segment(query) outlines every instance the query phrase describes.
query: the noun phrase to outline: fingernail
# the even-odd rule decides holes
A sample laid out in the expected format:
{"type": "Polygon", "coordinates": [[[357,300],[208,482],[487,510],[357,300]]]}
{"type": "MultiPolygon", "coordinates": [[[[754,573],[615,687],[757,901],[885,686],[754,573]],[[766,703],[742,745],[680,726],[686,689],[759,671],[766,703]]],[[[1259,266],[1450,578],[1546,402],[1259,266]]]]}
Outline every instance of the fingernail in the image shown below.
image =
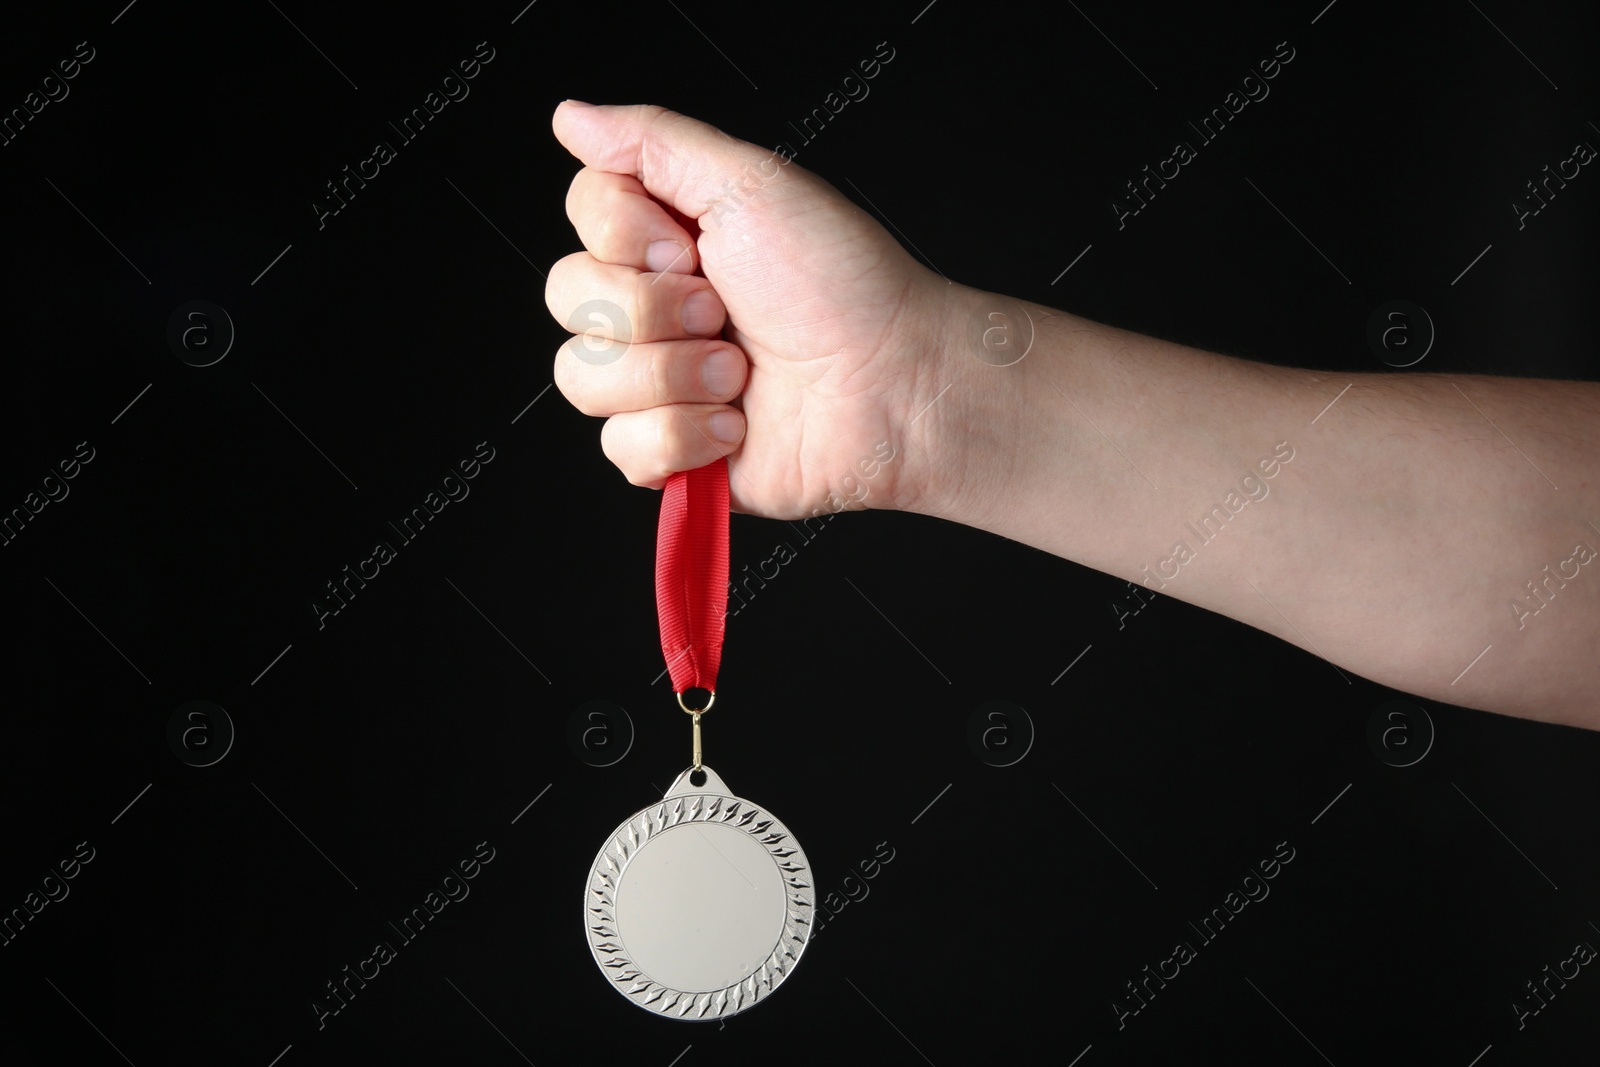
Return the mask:
{"type": "Polygon", "coordinates": [[[684,302],[682,312],[682,324],[685,331],[691,334],[712,334],[720,324],[721,315],[717,297],[708,289],[701,289],[687,296],[684,302]]]}
{"type": "Polygon", "coordinates": [[[591,108],[595,106],[594,104],[588,102],[570,98],[569,98],[563,102],[576,107],[585,108],[591,108]]]}
{"type": "Polygon", "coordinates": [[[708,354],[702,365],[701,376],[703,385],[710,395],[719,397],[731,394],[739,385],[742,375],[742,356],[727,348],[717,348],[708,354]]]}
{"type": "Polygon", "coordinates": [[[684,247],[680,242],[669,240],[660,240],[652,243],[647,247],[646,262],[648,270],[658,273],[674,270],[679,273],[688,273],[692,267],[691,258],[684,247]]]}
{"type": "Polygon", "coordinates": [[[713,436],[721,442],[731,444],[740,440],[743,432],[743,421],[741,416],[733,412],[725,411],[713,414],[709,420],[709,427],[713,436]]]}

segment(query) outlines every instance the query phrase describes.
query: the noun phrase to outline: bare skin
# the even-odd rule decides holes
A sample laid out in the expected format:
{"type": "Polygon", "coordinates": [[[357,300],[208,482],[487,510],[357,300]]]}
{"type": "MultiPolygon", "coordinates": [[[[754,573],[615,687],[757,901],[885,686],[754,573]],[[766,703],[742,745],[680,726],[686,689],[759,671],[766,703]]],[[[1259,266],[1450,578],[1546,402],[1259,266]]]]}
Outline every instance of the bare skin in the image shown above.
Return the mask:
{"type": "Polygon", "coordinates": [[[790,520],[848,501],[936,516],[990,531],[1237,619],[1382,684],[1441,702],[1600,730],[1600,384],[1439,374],[1333,374],[1253,363],[1134,334],[1039,305],[950,283],[920,265],[875,220],[815,174],[695,120],[650,106],[596,107],[566,102],[553,115],[555,136],[581,163],[566,209],[586,249],[555,264],[545,294],[550,313],[576,333],[555,358],[555,384],[580,411],[606,418],[601,447],[632,483],[659,488],[669,475],[727,455],[735,510],[790,520]],[[896,454],[864,483],[857,464],[884,440],[896,454]],[[574,318],[583,303],[611,301],[626,317],[574,318]],[[687,313],[696,301],[711,305],[701,321],[687,313]]]}

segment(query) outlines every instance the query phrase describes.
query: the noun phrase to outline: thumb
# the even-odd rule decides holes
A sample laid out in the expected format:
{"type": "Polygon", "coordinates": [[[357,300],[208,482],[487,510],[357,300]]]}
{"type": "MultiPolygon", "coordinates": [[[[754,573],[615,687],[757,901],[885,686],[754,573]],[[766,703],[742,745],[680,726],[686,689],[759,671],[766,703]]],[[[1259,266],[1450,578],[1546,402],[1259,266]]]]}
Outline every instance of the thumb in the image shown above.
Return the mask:
{"type": "Polygon", "coordinates": [[[770,181],[781,159],[777,154],[731,136],[706,123],[655,105],[593,105],[568,99],[558,106],[552,118],[552,128],[559,142],[588,168],[636,177],[653,197],[671,206],[686,217],[699,219],[741,179],[770,181]]]}

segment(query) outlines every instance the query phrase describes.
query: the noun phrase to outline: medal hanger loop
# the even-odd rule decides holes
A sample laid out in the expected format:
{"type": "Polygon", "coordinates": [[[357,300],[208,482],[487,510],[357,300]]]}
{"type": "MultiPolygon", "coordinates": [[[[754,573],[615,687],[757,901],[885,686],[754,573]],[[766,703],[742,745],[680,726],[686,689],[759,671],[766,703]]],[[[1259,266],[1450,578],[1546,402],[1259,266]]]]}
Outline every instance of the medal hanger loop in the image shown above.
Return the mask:
{"type": "Polygon", "coordinates": [[[708,696],[703,706],[697,709],[689,707],[684,700],[684,692],[679,692],[675,694],[681,709],[687,713],[694,715],[709,711],[714,703],[716,691],[707,689],[708,696]]]}
{"type": "Polygon", "coordinates": [[[676,694],[680,708],[692,716],[692,734],[693,738],[692,751],[693,758],[692,767],[692,773],[699,773],[703,770],[702,759],[702,741],[700,725],[701,715],[710,709],[715,700],[715,691],[707,690],[708,696],[703,707],[697,709],[691,708],[685,703],[683,691],[676,694]]]}

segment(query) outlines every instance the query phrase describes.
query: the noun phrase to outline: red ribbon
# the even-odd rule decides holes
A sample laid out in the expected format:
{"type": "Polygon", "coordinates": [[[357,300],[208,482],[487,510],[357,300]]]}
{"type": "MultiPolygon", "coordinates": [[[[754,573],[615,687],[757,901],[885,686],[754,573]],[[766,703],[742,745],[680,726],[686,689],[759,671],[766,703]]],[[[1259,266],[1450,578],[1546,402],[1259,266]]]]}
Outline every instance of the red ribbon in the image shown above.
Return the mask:
{"type": "Polygon", "coordinates": [[[690,687],[714,692],[724,639],[729,567],[729,493],[727,460],[720,458],[700,468],[671,475],[663,492],[657,543],[656,594],[662,646],[674,691],[680,695],[690,687]]]}

